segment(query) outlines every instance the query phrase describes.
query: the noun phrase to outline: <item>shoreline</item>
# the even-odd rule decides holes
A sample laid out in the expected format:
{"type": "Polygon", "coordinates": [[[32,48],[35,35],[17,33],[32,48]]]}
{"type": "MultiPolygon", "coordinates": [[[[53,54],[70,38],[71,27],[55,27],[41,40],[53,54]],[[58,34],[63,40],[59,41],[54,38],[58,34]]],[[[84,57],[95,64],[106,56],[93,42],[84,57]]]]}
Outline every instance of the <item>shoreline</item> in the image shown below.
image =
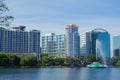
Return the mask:
{"type": "MultiPolygon", "coordinates": [[[[0,70],[2,68],[87,68],[89,67],[83,66],[0,66],[0,70]]],[[[120,68],[120,66],[110,66],[107,68],[120,68]]]]}

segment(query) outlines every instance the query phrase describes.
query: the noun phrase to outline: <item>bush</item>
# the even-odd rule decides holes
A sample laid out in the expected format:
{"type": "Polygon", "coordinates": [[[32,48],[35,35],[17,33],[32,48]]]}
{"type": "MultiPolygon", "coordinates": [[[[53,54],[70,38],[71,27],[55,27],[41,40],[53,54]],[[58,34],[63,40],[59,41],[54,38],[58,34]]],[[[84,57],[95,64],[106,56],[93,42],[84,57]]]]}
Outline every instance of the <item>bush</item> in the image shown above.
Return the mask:
{"type": "Polygon", "coordinates": [[[19,66],[20,62],[20,57],[19,57],[15,55],[10,55],[9,57],[10,61],[10,65],[15,66],[19,66]]]}
{"type": "Polygon", "coordinates": [[[6,55],[8,54],[0,53],[0,66],[8,66],[9,64],[9,57],[6,55]]]}
{"type": "Polygon", "coordinates": [[[0,52],[0,66],[20,66],[18,65],[25,66],[36,66],[38,64],[37,57],[32,56],[22,57],[21,58],[15,55],[4,53],[0,52]]]}
{"type": "Polygon", "coordinates": [[[115,56],[111,58],[111,63],[112,65],[116,65],[118,61],[119,59],[120,61],[120,57],[116,56],[115,56]]]}
{"type": "Polygon", "coordinates": [[[64,63],[64,59],[62,58],[56,57],[54,60],[55,65],[63,65],[64,63]]]}
{"type": "Polygon", "coordinates": [[[116,64],[118,66],[120,66],[120,60],[118,60],[116,64]]]}
{"type": "Polygon", "coordinates": [[[89,55],[85,57],[84,56],[84,61],[87,63],[91,63],[95,61],[96,61],[95,55],[91,54],[89,55]]]}
{"type": "Polygon", "coordinates": [[[28,56],[28,57],[21,58],[20,63],[21,66],[36,66],[38,62],[37,63],[37,58],[32,56],[28,56]]]}

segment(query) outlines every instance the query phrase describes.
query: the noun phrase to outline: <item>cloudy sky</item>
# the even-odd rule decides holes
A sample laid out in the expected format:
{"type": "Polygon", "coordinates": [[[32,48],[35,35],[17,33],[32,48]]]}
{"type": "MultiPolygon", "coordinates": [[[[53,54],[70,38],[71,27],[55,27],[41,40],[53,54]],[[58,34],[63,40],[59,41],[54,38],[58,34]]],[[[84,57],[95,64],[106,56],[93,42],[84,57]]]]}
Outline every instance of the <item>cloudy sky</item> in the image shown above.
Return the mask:
{"type": "Polygon", "coordinates": [[[27,26],[27,30],[33,29],[37,29],[44,33],[54,32],[59,34],[60,33],[65,33],[65,31],[64,29],[66,25],[73,23],[79,26],[79,32],[81,33],[87,31],[89,31],[95,28],[103,28],[110,32],[112,36],[113,35],[119,35],[120,33],[120,0],[7,0],[6,3],[10,10],[9,14],[14,16],[14,21],[11,26],[16,26],[23,25],[27,26]]]}

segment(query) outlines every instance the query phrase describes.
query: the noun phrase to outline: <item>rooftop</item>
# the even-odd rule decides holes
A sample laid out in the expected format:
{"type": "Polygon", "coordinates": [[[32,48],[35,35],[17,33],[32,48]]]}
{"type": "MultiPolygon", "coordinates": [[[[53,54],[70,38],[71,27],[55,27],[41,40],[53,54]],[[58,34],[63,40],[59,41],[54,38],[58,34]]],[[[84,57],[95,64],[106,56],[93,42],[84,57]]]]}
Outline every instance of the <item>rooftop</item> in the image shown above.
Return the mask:
{"type": "Polygon", "coordinates": [[[70,24],[66,26],[65,29],[68,29],[78,27],[74,24],[70,24]]]}
{"type": "Polygon", "coordinates": [[[92,32],[108,32],[104,29],[100,28],[95,28],[97,29],[92,30],[92,32]]]}

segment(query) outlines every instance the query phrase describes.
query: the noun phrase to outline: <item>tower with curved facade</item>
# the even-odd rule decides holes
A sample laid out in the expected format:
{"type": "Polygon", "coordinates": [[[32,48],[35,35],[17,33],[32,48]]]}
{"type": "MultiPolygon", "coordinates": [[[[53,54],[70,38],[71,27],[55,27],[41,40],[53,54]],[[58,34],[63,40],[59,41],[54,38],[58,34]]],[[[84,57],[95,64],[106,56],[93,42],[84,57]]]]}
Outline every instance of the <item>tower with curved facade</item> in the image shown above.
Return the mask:
{"type": "Polygon", "coordinates": [[[71,25],[67,25],[65,29],[66,31],[65,38],[66,36],[66,52],[68,57],[79,57],[79,38],[78,27],[74,24],[69,24],[71,25]]]}
{"type": "Polygon", "coordinates": [[[101,45],[102,52],[105,54],[103,54],[106,58],[110,58],[110,34],[104,29],[98,28],[91,31],[91,53],[95,54],[97,58],[98,57],[101,57],[101,54],[99,53],[97,53],[96,48],[97,44],[96,46],[96,41],[99,41],[101,45]]]}

